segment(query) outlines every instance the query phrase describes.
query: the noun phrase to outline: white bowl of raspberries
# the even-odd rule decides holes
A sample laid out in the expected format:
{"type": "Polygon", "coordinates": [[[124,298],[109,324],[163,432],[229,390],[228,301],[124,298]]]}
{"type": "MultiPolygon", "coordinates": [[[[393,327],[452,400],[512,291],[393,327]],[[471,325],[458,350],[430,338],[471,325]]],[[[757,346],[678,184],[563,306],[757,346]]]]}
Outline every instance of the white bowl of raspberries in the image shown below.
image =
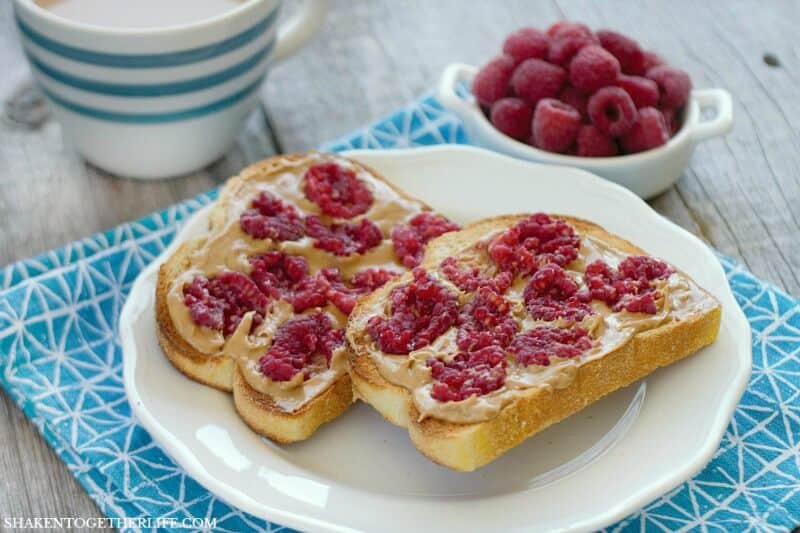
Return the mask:
{"type": "Polygon", "coordinates": [[[657,55],[641,48],[637,42],[619,33],[608,30],[592,31],[582,24],[562,20],[543,31],[528,27],[515,31],[504,40],[503,52],[480,69],[464,64],[451,64],[444,71],[438,89],[439,100],[463,121],[469,142],[506,154],[533,161],[577,167],[592,172],[624,186],[645,199],[661,193],[678,179],[687,165],[697,143],[705,139],[730,132],[733,122],[731,95],[723,89],[692,90],[691,79],[686,72],[668,65],[657,55]],[[706,109],[715,111],[707,120],[700,112],[706,109]]]}

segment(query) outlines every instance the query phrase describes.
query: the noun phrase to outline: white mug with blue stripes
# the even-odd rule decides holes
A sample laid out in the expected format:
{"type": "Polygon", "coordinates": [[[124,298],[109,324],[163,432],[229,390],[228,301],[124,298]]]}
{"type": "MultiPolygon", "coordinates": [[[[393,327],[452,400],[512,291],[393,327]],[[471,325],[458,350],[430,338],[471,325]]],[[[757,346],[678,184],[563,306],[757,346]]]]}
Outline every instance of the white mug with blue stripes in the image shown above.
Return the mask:
{"type": "Polygon", "coordinates": [[[291,54],[311,37],[324,21],[327,0],[307,0],[294,17],[279,28],[276,22],[281,0],[249,0],[213,18],[185,25],[137,29],[126,29],[96,26],[59,17],[30,0],[15,0],[15,14],[20,36],[35,77],[68,138],[88,161],[114,174],[139,178],[157,178],[174,176],[196,170],[219,158],[230,148],[243,123],[258,101],[259,86],[268,67],[291,54]]]}

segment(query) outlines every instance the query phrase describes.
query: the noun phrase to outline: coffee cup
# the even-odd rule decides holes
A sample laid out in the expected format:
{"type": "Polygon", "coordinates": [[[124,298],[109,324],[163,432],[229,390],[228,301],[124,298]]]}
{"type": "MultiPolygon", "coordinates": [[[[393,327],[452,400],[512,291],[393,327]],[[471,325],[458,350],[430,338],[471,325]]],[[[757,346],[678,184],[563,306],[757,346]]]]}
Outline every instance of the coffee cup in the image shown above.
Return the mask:
{"type": "Polygon", "coordinates": [[[117,175],[138,178],[163,178],[187,173],[208,165],[229,150],[244,122],[259,101],[259,87],[269,67],[293,53],[309,39],[323,23],[328,0],[305,0],[291,20],[278,25],[279,0],[238,0],[228,9],[208,18],[178,22],[142,27],[122,27],[64,17],[41,0],[15,0],[15,17],[22,43],[38,86],[47,99],[66,136],[88,162],[117,175]]]}

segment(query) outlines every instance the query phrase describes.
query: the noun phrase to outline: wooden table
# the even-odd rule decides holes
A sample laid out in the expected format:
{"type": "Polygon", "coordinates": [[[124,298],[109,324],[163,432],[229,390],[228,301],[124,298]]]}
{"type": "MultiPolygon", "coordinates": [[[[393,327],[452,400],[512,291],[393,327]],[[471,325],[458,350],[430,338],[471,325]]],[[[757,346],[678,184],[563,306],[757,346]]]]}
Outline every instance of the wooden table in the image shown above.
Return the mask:
{"type": "MultiPolygon", "coordinates": [[[[727,137],[701,144],[680,183],[651,202],[656,210],[744,264],[756,274],[800,296],[800,49],[796,37],[800,14],[794,0],[772,1],[701,2],[694,0],[659,2],[520,1],[490,2],[456,0],[410,1],[340,1],[334,1],[326,28],[310,46],[274,70],[262,91],[263,108],[252,116],[235,149],[223,159],[200,172],[170,181],[143,182],[116,178],[85,164],[62,137],[58,124],[50,120],[37,124],[34,111],[21,109],[31,92],[19,89],[30,78],[12,24],[10,1],[0,7],[0,101],[14,100],[0,124],[0,266],[16,261],[159,209],[214,186],[247,163],[277,153],[307,149],[385,115],[433,86],[446,63],[457,61],[479,64],[498,51],[503,35],[523,24],[544,26],[559,18],[582,20],[594,27],[611,27],[632,35],[691,73],[696,87],[725,87],[735,96],[736,129],[727,137]]],[[[99,511],[17,407],[2,392],[0,412],[0,516],[99,516],[99,511]]]]}

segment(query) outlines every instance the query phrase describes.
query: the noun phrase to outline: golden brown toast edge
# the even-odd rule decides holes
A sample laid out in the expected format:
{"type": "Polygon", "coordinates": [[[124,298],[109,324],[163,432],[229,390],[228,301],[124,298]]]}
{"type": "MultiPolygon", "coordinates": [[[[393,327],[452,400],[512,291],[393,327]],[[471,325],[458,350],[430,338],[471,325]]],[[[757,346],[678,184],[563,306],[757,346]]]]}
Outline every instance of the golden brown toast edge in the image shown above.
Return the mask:
{"type": "MultiPolygon", "coordinates": [[[[721,309],[719,305],[686,320],[636,334],[628,343],[600,358],[580,366],[573,382],[562,390],[538,389],[504,407],[496,417],[480,423],[458,424],[431,418],[418,422],[419,415],[407,390],[383,379],[360,339],[366,334],[350,327],[375,299],[385,298],[394,286],[406,282],[411,275],[406,275],[372,294],[355,308],[348,323],[347,336],[352,348],[351,375],[356,395],[374,407],[390,422],[408,428],[410,438],[419,451],[435,462],[456,470],[471,471],[490,462],[531,436],[577,412],[598,399],[645,376],[657,368],[668,365],[695,352],[715,340],[721,320],[721,309]]],[[[505,215],[482,220],[466,226],[462,231],[443,235],[429,244],[423,263],[425,268],[434,268],[460,245],[474,243],[476,235],[482,235],[494,228],[500,230],[509,228],[526,215],[505,215]]],[[[595,224],[575,217],[554,215],[570,223],[582,235],[591,235],[628,254],[642,255],[646,252],[595,224]]]]}

